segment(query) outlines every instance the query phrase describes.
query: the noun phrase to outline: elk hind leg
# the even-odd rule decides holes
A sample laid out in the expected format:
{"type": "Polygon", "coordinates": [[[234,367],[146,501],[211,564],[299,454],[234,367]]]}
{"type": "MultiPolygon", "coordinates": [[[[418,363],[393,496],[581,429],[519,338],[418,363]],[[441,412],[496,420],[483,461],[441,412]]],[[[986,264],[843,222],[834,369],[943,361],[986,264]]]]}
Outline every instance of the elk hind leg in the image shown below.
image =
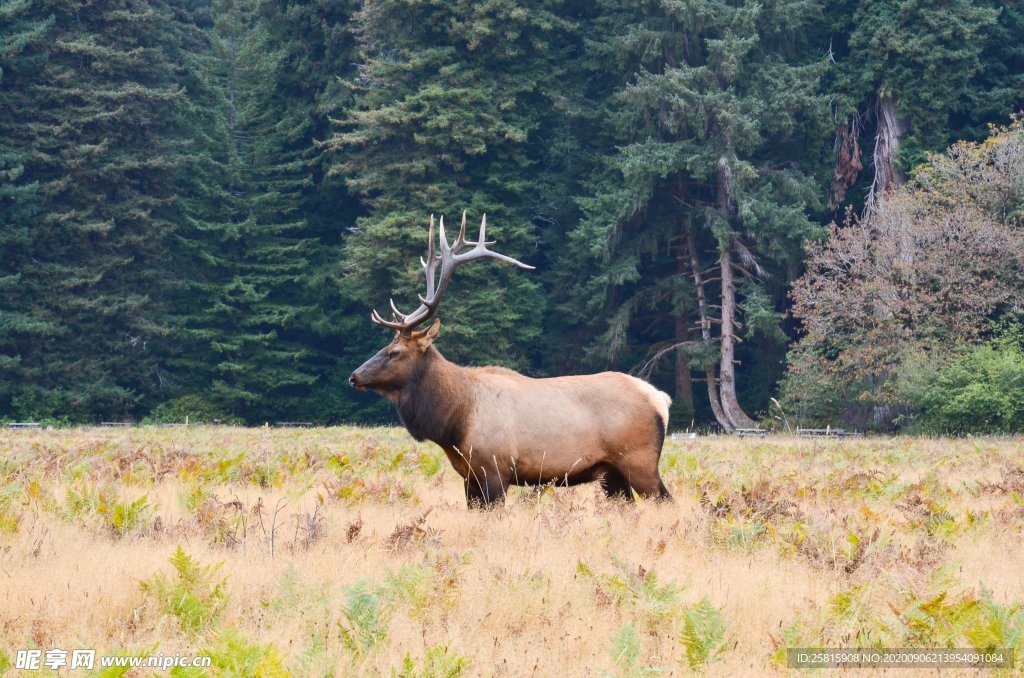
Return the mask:
{"type": "Polygon", "coordinates": [[[618,472],[625,477],[630,487],[638,493],[641,497],[672,501],[672,496],[663,482],[658,471],[657,464],[658,456],[654,456],[652,460],[642,463],[625,464],[617,468],[618,472]]]}

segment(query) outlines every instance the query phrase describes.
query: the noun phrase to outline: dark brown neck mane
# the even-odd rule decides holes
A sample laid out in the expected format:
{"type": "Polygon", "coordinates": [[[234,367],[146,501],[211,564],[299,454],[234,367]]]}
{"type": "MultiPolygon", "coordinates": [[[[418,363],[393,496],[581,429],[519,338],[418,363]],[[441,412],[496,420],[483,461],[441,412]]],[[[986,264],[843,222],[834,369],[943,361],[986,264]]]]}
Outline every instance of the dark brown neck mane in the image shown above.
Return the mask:
{"type": "Polygon", "coordinates": [[[397,400],[397,410],[402,423],[417,441],[430,440],[443,447],[460,446],[471,407],[471,393],[460,368],[447,360],[431,345],[424,354],[415,373],[399,392],[397,400]]]}

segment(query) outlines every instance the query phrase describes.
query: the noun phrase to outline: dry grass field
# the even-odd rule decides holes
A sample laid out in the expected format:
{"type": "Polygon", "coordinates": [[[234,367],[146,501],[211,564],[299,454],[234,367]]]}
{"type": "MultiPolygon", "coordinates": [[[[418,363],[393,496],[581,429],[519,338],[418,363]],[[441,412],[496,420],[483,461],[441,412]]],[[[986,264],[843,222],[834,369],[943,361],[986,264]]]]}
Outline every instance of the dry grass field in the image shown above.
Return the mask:
{"type": "Polygon", "coordinates": [[[467,511],[460,481],[437,447],[414,443],[402,430],[348,428],[289,430],[214,427],[0,432],[0,675],[47,675],[12,668],[18,649],[93,648],[102,653],[210,655],[214,666],[204,673],[177,670],[174,675],[591,676],[786,674],[786,647],[1013,647],[1024,661],[1024,439],[763,439],[709,438],[666,443],[661,474],[677,500],[673,504],[608,502],[590,485],[570,489],[514,490],[503,509],[467,511]]]}

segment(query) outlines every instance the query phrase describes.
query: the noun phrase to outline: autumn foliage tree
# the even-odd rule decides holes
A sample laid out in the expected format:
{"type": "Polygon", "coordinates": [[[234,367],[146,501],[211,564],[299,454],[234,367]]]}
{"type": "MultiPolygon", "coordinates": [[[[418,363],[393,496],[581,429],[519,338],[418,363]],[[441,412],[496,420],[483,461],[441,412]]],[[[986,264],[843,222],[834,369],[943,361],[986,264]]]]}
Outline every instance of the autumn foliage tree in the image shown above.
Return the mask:
{"type": "Polygon", "coordinates": [[[827,418],[852,413],[859,401],[878,411],[878,405],[901,405],[893,389],[894,378],[911,363],[949,364],[990,331],[993,319],[1019,312],[1024,286],[1024,125],[1019,119],[981,143],[959,143],[918,169],[914,180],[862,220],[851,217],[845,226],[832,226],[825,241],[808,247],[808,271],[792,288],[793,313],[803,321],[805,334],[793,350],[785,394],[802,414],[827,418]]]}

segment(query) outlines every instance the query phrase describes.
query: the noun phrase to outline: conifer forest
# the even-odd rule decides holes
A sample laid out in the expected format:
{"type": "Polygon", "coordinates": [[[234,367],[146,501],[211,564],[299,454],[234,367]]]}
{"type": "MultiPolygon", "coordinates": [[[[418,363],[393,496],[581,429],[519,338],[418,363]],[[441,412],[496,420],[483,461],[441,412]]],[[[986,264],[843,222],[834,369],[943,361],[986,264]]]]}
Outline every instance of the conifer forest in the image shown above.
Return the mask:
{"type": "Polygon", "coordinates": [[[465,210],[472,232],[483,216],[499,251],[535,267],[532,271],[485,262],[460,269],[438,314],[444,324],[437,345],[449,360],[466,365],[499,364],[536,377],[619,370],[643,377],[673,397],[671,428],[823,425],[950,434],[1024,431],[1024,118],[1024,4],[1017,1],[837,0],[0,0],[0,421],[83,423],[102,421],[388,423],[396,418],[386,399],[348,387],[348,374],[391,339],[369,314],[417,305],[430,216],[445,216],[451,239],[465,210]]]}

